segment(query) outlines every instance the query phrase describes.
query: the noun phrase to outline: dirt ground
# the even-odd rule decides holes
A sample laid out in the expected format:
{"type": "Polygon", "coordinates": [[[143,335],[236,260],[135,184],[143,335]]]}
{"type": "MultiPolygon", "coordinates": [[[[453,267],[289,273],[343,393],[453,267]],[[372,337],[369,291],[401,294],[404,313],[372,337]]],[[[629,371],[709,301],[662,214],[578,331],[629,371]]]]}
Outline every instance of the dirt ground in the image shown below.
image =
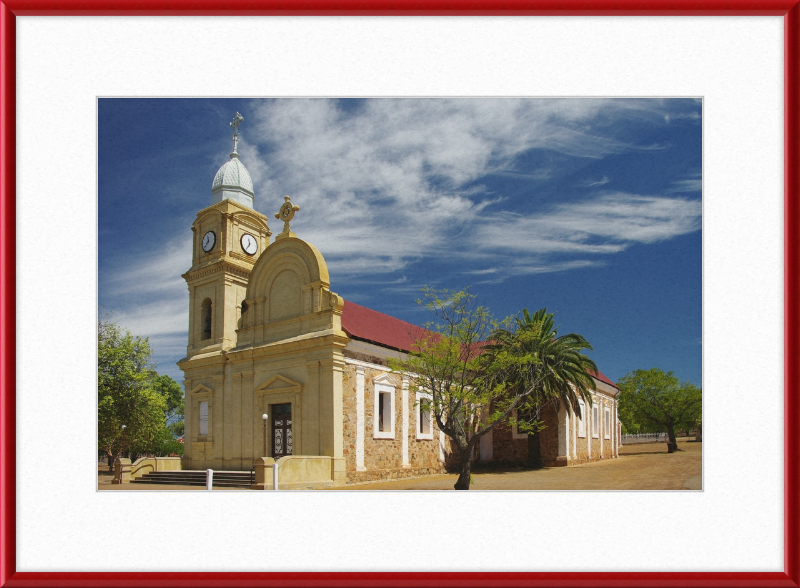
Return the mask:
{"type": "MultiPolygon", "coordinates": [[[[620,448],[620,458],[576,466],[536,470],[518,470],[498,472],[475,472],[470,490],[702,490],[702,443],[679,440],[679,451],[668,455],[665,443],[631,445],[620,448]]],[[[452,490],[458,475],[449,474],[415,479],[338,487],[334,490],[452,490]]]]}
{"type": "MultiPolygon", "coordinates": [[[[631,445],[620,448],[620,458],[576,466],[535,470],[524,470],[518,469],[505,471],[477,472],[473,474],[472,490],[702,490],[702,443],[679,439],[679,452],[667,454],[665,443],[631,445]]],[[[412,479],[337,487],[332,490],[452,490],[457,477],[454,473],[412,479]]],[[[107,475],[107,466],[98,470],[98,490],[190,490],[205,491],[204,487],[143,484],[111,485],[112,476],[107,475]]]]}

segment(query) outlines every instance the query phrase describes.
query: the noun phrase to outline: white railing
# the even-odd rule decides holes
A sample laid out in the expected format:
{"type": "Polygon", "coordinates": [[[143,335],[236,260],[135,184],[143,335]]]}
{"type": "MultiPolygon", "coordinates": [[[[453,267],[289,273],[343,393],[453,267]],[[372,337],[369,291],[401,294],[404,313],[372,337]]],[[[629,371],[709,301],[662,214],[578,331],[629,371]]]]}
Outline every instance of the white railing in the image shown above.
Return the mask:
{"type": "Polygon", "coordinates": [[[621,441],[623,446],[628,444],[645,443],[667,442],[667,433],[647,433],[645,434],[638,434],[622,435],[621,441]]]}

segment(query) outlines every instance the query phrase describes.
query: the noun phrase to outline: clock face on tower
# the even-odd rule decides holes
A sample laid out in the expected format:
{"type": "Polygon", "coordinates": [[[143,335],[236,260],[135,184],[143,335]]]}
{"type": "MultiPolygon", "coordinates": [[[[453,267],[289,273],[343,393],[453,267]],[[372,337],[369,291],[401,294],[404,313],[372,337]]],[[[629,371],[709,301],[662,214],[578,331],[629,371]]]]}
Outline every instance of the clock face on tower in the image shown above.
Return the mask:
{"type": "Polygon", "coordinates": [[[202,242],[202,247],[204,252],[209,252],[214,246],[216,238],[214,231],[208,231],[204,236],[202,242]]]}
{"type": "Polygon", "coordinates": [[[258,248],[257,241],[254,236],[246,233],[242,235],[240,242],[243,250],[249,255],[253,255],[257,252],[258,248]]]}

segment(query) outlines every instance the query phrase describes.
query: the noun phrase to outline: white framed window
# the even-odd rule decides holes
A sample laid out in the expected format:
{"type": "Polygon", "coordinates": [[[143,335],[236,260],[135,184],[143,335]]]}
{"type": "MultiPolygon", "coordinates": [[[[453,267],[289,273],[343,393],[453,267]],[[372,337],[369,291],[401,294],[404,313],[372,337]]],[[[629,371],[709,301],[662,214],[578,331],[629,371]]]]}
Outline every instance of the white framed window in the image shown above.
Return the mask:
{"type": "Polygon", "coordinates": [[[580,415],[578,419],[578,437],[585,438],[586,436],[586,409],[584,400],[579,398],[578,400],[580,411],[580,415]]]}
{"type": "Polygon", "coordinates": [[[604,439],[610,439],[611,425],[611,413],[610,408],[606,407],[604,411],[604,439]]]}
{"type": "Polygon", "coordinates": [[[374,382],[374,405],[373,409],[374,431],[373,437],[377,439],[395,439],[395,387],[385,383],[374,382]]]}
{"type": "Polygon", "coordinates": [[[599,417],[599,407],[595,401],[592,408],[592,438],[599,438],[599,430],[600,426],[599,417]]]}
{"type": "Polygon", "coordinates": [[[416,392],[416,439],[425,440],[433,440],[433,435],[432,399],[431,394],[416,392]]]}
{"type": "Polygon", "coordinates": [[[514,425],[512,429],[512,439],[527,439],[528,435],[526,431],[519,431],[518,426],[516,420],[519,414],[517,409],[513,409],[512,413],[515,420],[514,425]]]}

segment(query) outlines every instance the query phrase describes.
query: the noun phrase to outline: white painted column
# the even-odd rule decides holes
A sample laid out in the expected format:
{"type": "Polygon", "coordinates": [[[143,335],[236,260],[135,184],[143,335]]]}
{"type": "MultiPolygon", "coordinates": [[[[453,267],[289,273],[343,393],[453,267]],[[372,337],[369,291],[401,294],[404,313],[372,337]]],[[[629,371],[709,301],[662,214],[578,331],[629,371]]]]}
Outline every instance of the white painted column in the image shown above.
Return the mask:
{"type": "Polygon", "coordinates": [[[618,422],[619,419],[618,414],[618,400],[619,399],[615,398],[614,405],[614,432],[615,436],[614,455],[616,458],[620,454],[618,453],[620,438],[620,432],[618,422]]]}
{"type": "Polygon", "coordinates": [[[365,471],[364,460],[364,439],[365,417],[365,403],[364,399],[365,381],[365,368],[362,366],[356,366],[356,471],[365,471]]]}
{"type": "Polygon", "coordinates": [[[569,411],[564,407],[560,405],[558,413],[558,450],[557,459],[560,458],[569,459],[569,411]]]}
{"type": "Polygon", "coordinates": [[[591,447],[592,449],[593,425],[593,406],[596,399],[592,398],[592,406],[587,406],[587,417],[586,421],[587,425],[586,431],[588,460],[592,458],[592,454],[591,447]]]}
{"type": "MultiPolygon", "coordinates": [[[[480,460],[484,462],[492,461],[493,457],[493,429],[480,438],[479,442],[480,460]]],[[[482,412],[481,417],[481,422],[485,424],[488,421],[489,411],[487,406],[482,412]]]]}
{"type": "Polygon", "coordinates": [[[611,401],[611,418],[609,419],[611,422],[611,457],[617,457],[617,398],[611,401]]]}
{"type": "Polygon", "coordinates": [[[402,381],[402,468],[410,468],[408,452],[409,450],[408,444],[409,426],[409,409],[408,405],[409,397],[409,383],[407,378],[403,376],[402,381]]]}
{"type": "Polygon", "coordinates": [[[598,415],[599,417],[598,430],[599,428],[600,452],[600,458],[603,459],[604,457],[604,430],[605,418],[604,414],[605,402],[601,402],[599,405],[598,415]]]}
{"type": "Polygon", "coordinates": [[[570,407],[570,412],[573,416],[571,424],[572,434],[572,455],[573,459],[577,460],[577,416],[575,412],[570,407]]]}
{"type": "Polygon", "coordinates": [[[611,450],[612,458],[617,458],[616,451],[616,399],[611,401],[611,413],[610,417],[611,435],[611,450]]]}
{"type": "Polygon", "coordinates": [[[441,431],[439,431],[439,459],[440,463],[445,464],[445,434],[441,431]]]}

